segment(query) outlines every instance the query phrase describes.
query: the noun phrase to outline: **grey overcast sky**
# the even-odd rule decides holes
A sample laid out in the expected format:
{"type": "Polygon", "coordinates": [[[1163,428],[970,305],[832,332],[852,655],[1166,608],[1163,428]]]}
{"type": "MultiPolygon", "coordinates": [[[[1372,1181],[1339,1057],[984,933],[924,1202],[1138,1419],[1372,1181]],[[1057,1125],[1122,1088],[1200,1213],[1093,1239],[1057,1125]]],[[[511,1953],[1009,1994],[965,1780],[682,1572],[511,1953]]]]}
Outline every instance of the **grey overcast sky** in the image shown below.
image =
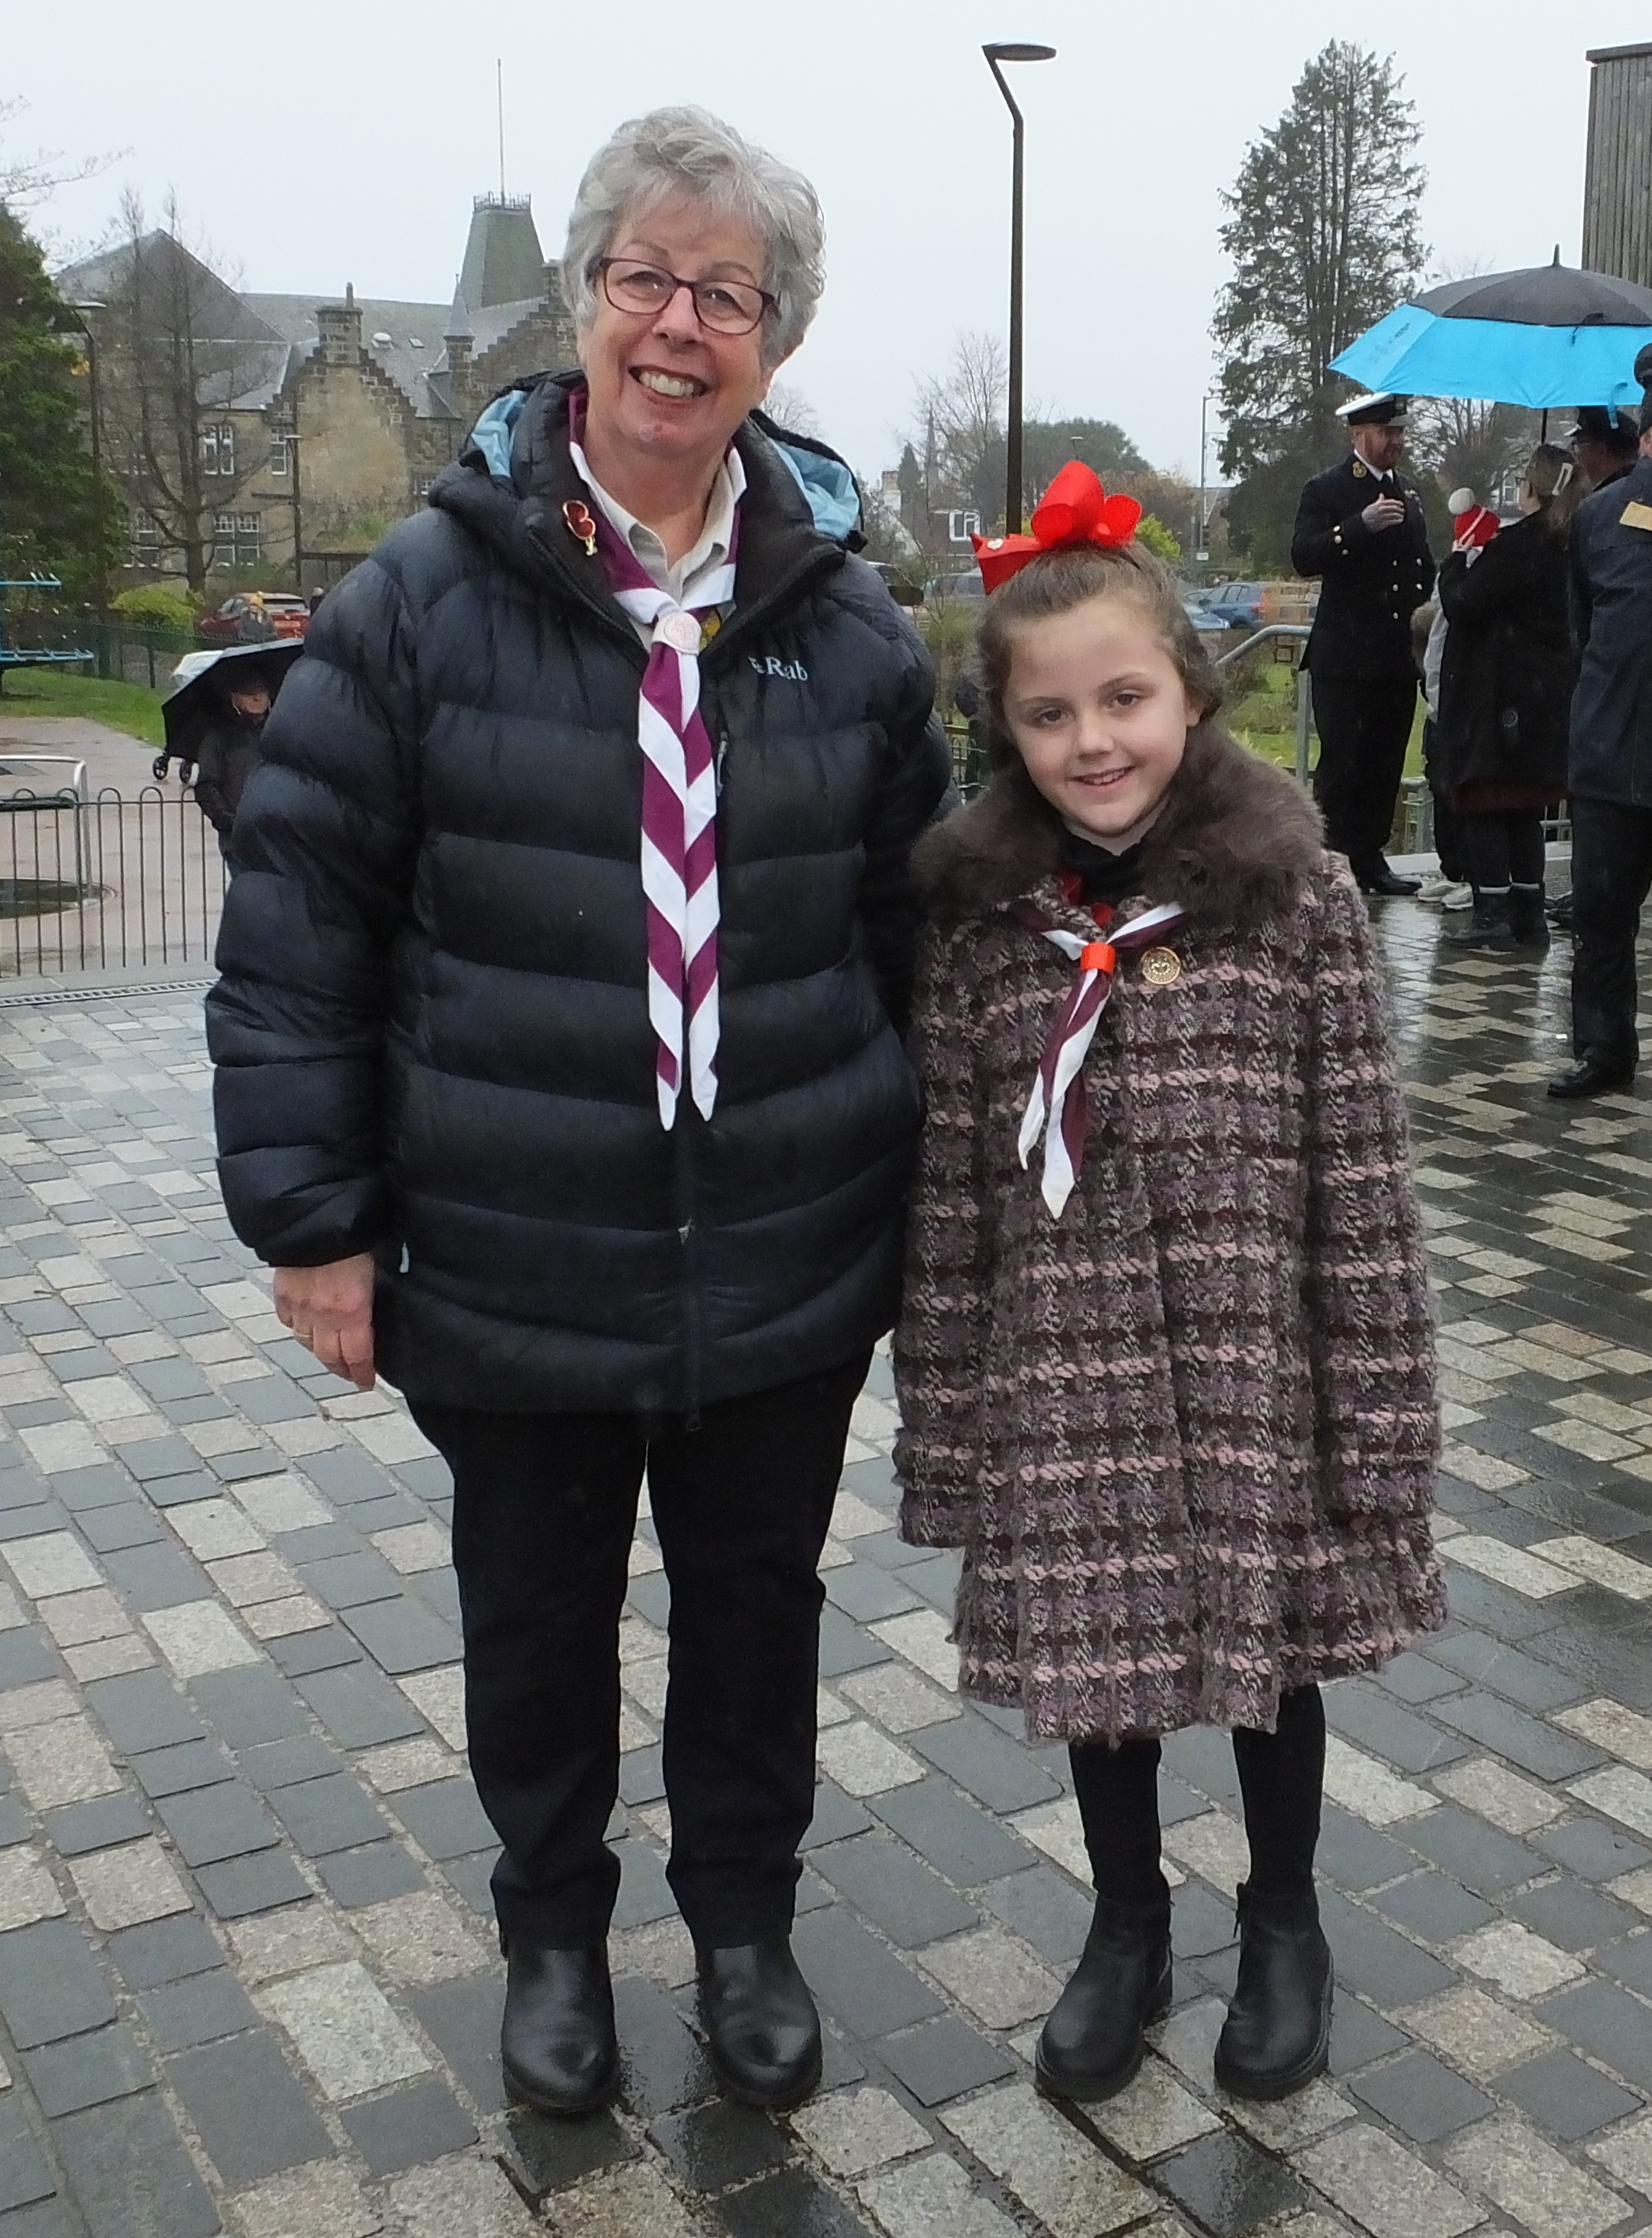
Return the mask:
{"type": "Polygon", "coordinates": [[[1200,397],[1213,369],[1208,321],[1222,275],[1219,200],[1252,136],[1279,117],[1305,59],[1335,36],[1394,54],[1422,123],[1432,269],[1499,269],[1578,255],[1589,76],[1584,50],[1648,38],[1652,24],[1639,0],[820,0],[806,9],[781,0],[492,0],[486,8],[437,0],[299,0],[253,9],[228,0],[173,0],[159,11],[109,0],[0,0],[0,96],[28,103],[6,131],[9,151],[123,152],[98,179],[59,190],[41,221],[76,248],[102,234],[129,183],[154,208],[174,188],[190,228],[248,288],[446,301],[460,259],[472,194],[498,185],[494,57],[504,58],[509,189],[530,194],[546,253],[555,255],[582,163],[618,121],[663,103],[702,102],[809,174],[829,224],[829,288],[814,330],[784,377],[809,396],[827,436],[865,473],[895,461],[916,376],[943,367],[961,328],[1003,328],[1007,291],[1009,122],[979,51],[983,39],[1034,39],[1057,46],[1059,59],[1014,74],[1028,121],[1028,390],[1029,408],[1116,419],[1155,463],[1197,474],[1200,397]]]}

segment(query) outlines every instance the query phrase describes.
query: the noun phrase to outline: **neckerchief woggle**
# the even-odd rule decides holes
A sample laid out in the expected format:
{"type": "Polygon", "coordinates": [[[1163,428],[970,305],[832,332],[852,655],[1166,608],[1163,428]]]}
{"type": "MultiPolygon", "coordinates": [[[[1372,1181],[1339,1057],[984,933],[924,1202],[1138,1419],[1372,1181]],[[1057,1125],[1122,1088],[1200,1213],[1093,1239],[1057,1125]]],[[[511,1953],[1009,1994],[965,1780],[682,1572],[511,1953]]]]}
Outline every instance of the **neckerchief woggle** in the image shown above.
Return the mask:
{"type": "MultiPolygon", "coordinates": [[[[727,559],[697,585],[691,609],[659,588],[601,509],[581,510],[616,601],[629,618],[653,631],[639,695],[638,743],[643,757],[641,871],[646,916],[648,1010],[656,1041],[656,1083],[662,1127],[673,1129],[686,1069],[691,1099],[704,1118],[712,1116],[718,1087],[716,1063],[720,1035],[717,947],[720,911],[716,855],[716,776],[712,746],[699,709],[699,659],[704,621],[734,597],[740,513],[737,497],[727,559]]],[[[583,479],[595,485],[578,438],[583,431],[577,401],[571,399],[571,454],[583,479]]]]}
{"type": "Polygon", "coordinates": [[[1119,956],[1146,948],[1185,922],[1186,912],[1177,904],[1157,905],[1098,939],[1088,940],[1053,923],[1033,904],[1022,903],[1014,912],[1019,921],[1040,934],[1079,966],[1078,974],[1051,1029],[1023,1116],[1018,1142],[1021,1164],[1026,1169],[1041,1134],[1043,1153],[1041,1193],[1054,1218],[1060,1219],[1082,1167],[1087,1121],[1087,1098],[1081,1068],[1113,990],[1119,956]]]}

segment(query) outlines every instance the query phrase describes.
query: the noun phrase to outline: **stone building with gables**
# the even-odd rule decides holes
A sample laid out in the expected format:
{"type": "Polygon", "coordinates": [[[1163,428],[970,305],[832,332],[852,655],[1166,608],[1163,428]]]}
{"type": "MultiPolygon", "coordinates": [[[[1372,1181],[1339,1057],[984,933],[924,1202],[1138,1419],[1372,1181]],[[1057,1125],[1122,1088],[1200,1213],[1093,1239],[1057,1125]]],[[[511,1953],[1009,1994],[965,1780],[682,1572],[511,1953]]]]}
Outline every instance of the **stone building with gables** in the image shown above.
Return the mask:
{"type": "Polygon", "coordinates": [[[135,579],[186,573],[178,520],[198,515],[215,571],[256,569],[307,589],[327,583],[362,554],[393,521],[418,507],[435,474],[457,454],[480,408],[497,389],[519,375],[572,363],[575,342],[555,263],[545,262],[527,197],[478,196],[453,301],[439,305],[360,296],[347,283],[341,299],[231,289],[171,235],[156,233],[60,272],[56,281],[65,300],[80,306],[98,353],[103,456],[128,493],[130,523],[129,564],[135,579]],[[121,338],[132,323],[134,259],[154,262],[167,283],[148,287],[149,323],[189,324],[196,399],[192,455],[195,471],[160,475],[135,431],[144,414],[128,390],[142,381],[121,338]]]}

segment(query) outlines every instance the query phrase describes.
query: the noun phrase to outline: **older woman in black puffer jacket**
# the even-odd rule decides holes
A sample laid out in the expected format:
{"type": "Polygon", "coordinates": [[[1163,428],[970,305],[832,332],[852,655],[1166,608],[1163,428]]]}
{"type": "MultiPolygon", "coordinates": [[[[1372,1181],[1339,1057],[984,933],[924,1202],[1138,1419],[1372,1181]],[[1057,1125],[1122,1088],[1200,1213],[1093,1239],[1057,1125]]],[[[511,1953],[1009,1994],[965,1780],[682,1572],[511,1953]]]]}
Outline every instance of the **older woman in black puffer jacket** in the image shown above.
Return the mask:
{"type": "Polygon", "coordinates": [[[818,2078],[819,2023],[789,1948],[798,1847],[812,1811],[819,1557],[869,1352],[892,1320],[920,1096],[902,1043],[915,923],[906,858],[949,782],[926,656],[857,545],[853,477],[824,447],[783,435],[757,411],[774,371],[802,339],[822,287],[820,211],[805,181],[703,112],[679,109],[622,127],[582,182],[562,271],[580,341],[581,370],[524,383],[494,402],[430,500],[327,598],[264,737],[265,758],[243,801],[210,1017],[224,1195],[239,1234],[276,1268],[276,1310],[326,1363],[366,1386],[381,1366],[452,1467],[472,1772],[503,1848],[493,1885],[508,1960],[504,2067],[518,2096],[559,2112],[594,2108],[613,2089],[618,2058],[605,1945],[620,1866],[603,1838],[618,1785],[618,1626],[644,1469],[672,1593],[664,1766],[672,1816],[671,1884],[696,1943],[707,2035],[727,2088],[754,2103],[790,2103],[818,2078]]]}

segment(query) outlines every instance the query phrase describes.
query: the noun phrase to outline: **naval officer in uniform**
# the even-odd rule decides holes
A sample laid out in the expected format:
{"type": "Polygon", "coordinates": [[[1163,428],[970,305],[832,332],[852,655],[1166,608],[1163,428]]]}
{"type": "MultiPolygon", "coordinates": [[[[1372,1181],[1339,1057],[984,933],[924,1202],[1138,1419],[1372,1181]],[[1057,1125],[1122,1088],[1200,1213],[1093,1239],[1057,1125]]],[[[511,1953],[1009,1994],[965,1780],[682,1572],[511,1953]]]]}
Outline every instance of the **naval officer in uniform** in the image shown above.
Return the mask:
{"type": "Polygon", "coordinates": [[[1417,705],[1417,678],[1411,637],[1411,615],[1431,593],[1436,573],[1418,495],[1398,472],[1404,445],[1407,398],[1382,394],[1358,398],[1338,408],[1352,440],[1348,458],[1312,479],[1301,493],[1291,555],[1298,573],[1321,578],[1320,599],[1303,662],[1310,672],[1320,751],[1313,785],[1332,850],[1346,855],[1362,891],[1378,895],[1414,895],[1419,882],[1394,874],[1384,856],[1417,705]]]}

